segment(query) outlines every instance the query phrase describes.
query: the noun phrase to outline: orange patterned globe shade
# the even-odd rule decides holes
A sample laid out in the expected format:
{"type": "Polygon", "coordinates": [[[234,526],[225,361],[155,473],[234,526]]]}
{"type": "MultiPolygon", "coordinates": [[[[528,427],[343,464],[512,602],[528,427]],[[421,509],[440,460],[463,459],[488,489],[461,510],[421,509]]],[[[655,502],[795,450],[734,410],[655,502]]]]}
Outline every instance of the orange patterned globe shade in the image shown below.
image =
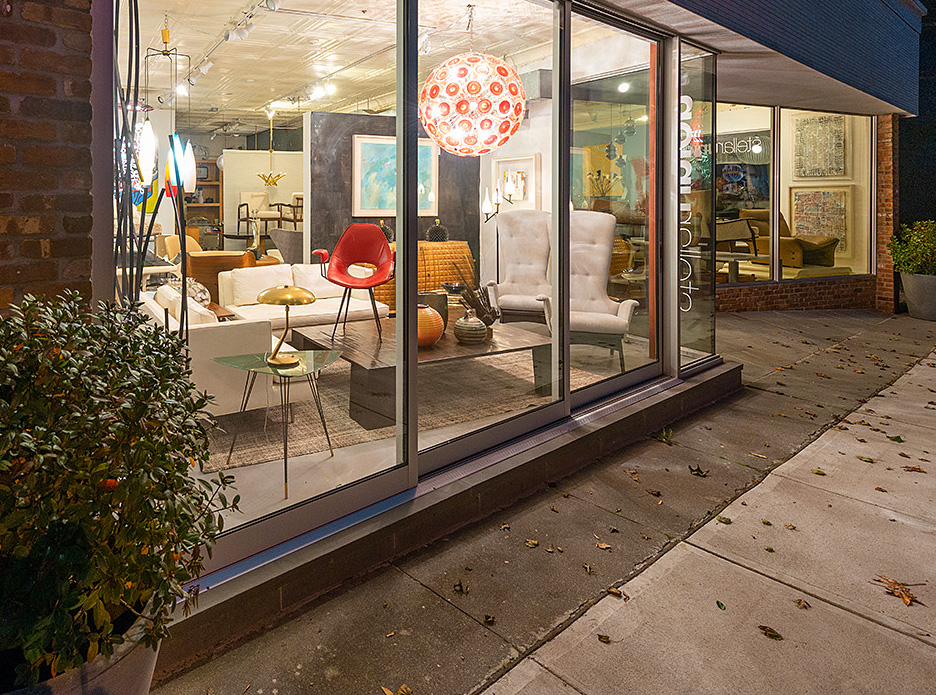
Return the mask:
{"type": "Polygon", "coordinates": [[[522,83],[516,71],[505,62],[489,54],[469,52],[457,55],[438,65],[428,77],[421,92],[419,102],[419,117],[428,135],[443,149],[458,156],[473,157],[489,153],[504,145],[518,129],[524,116],[526,96],[522,83]]]}

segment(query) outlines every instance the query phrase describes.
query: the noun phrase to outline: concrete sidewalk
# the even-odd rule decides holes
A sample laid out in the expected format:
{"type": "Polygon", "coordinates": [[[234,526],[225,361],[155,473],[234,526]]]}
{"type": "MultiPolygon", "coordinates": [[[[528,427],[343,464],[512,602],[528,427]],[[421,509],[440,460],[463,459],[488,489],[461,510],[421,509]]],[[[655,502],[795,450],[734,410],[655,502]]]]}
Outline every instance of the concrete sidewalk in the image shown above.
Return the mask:
{"type": "Polygon", "coordinates": [[[718,350],[726,359],[745,362],[745,388],[734,396],[673,425],[669,444],[649,439],[629,447],[484,520],[436,542],[318,600],[301,613],[258,627],[259,636],[156,688],[157,695],[281,695],[317,692],[376,695],[405,683],[418,695],[469,693],[551,695],[555,693],[692,692],[933,692],[933,618],[936,603],[933,489],[936,465],[923,461],[936,446],[934,399],[936,325],[866,312],[763,312],[718,316],[718,350]],[[910,589],[929,607],[906,606],[871,582],[878,573],[907,583],[930,582],[910,589]],[[768,625],[784,636],[783,642],[766,638],[757,625],[768,625]],[[608,586],[621,586],[630,600],[606,594],[608,586]],[[927,473],[903,471],[903,466],[920,465],[927,473]],[[812,608],[798,609],[795,598],[805,598],[812,608]],[[729,526],[712,520],[717,514],[733,520],[729,526]],[[708,474],[691,475],[690,466],[708,474]]]}
{"type": "Polygon", "coordinates": [[[891,386],[829,430],[633,580],[621,586],[624,596],[609,595],[484,692],[488,695],[592,695],[618,693],[935,693],[936,685],[936,351],[891,386]],[[883,576],[906,583],[919,601],[908,606],[873,580],[883,576]],[[783,639],[770,639],[760,626],[772,627],[783,639]]]}

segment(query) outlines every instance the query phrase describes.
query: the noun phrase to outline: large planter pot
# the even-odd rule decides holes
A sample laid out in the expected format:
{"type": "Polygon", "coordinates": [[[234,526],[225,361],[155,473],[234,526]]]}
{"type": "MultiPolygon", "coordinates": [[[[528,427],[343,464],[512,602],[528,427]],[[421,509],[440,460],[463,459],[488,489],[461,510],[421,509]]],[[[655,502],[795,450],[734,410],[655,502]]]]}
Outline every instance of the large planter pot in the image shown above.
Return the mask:
{"type": "Polygon", "coordinates": [[[936,321],[936,276],[901,273],[902,282],[906,296],[910,316],[925,320],[936,321]]]}
{"type": "Polygon", "coordinates": [[[142,645],[137,641],[143,627],[142,620],[138,620],[127,633],[127,642],[116,647],[110,659],[99,657],[81,667],[73,669],[33,687],[12,691],[7,695],[148,695],[150,689],[159,651],[142,645]]]}

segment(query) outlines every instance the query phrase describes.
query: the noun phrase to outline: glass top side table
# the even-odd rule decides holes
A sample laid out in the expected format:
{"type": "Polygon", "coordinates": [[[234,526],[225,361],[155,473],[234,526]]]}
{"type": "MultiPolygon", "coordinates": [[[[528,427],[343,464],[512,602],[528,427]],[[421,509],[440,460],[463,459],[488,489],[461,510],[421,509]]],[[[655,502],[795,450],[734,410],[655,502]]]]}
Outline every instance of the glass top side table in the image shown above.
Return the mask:
{"type": "MultiPolygon", "coordinates": [[[[281,418],[282,422],[284,471],[284,497],[288,499],[288,422],[290,381],[294,378],[306,378],[310,386],[328,444],[331,456],[335,455],[330,441],[321,400],[317,385],[318,374],[325,368],[341,357],[340,351],[328,350],[307,350],[294,352],[299,358],[298,364],[285,367],[277,367],[267,364],[266,359],[269,353],[256,353],[219,357],[213,359],[217,363],[247,372],[240,413],[246,410],[258,373],[279,377],[282,381],[280,392],[281,418]]],[[[228,454],[228,464],[237,438],[236,430],[228,454]]]]}

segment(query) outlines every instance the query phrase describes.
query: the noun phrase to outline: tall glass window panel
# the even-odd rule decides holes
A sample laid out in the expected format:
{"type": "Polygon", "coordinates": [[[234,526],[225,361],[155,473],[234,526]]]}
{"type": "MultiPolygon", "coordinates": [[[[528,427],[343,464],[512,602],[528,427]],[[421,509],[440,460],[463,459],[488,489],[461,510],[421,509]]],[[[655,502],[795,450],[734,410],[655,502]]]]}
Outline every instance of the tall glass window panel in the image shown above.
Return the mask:
{"type": "MultiPolygon", "coordinates": [[[[396,365],[386,327],[380,344],[373,314],[375,305],[382,322],[391,309],[383,284],[372,306],[367,277],[392,255],[377,256],[344,232],[352,224],[384,225],[390,234],[395,227],[396,3],[391,0],[369,2],[367,15],[353,18],[320,0],[301,0],[284,13],[259,9],[231,30],[233,39],[216,44],[216,33],[202,28],[231,26],[230,6],[200,6],[172,17],[171,39],[194,56],[211,55],[197,67],[193,62],[186,98],[156,99],[171,86],[167,59],[151,60],[148,102],[155,109],[149,114],[160,143],[168,138],[173,116],[203,160],[190,213],[220,220],[220,228],[199,238],[204,251],[189,264],[189,277],[208,287],[231,320],[213,322],[214,314],[199,311],[199,326],[189,312],[194,385],[216,397],[209,409],[218,417],[212,433],[208,471],[231,473],[241,498],[240,511],[228,514],[226,531],[312,498],[347,489],[396,467],[394,398],[390,390],[387,421],[375,428],[364,389],[393,382],[396,365]],[[265,363],[285,328],[288,307],[290,323],[280,355],[306,350],[295,367],[266,368],[265,363]],[[350,311],[331,337],[347,286],[353,287],[344,304],[350,311]],[[286,284],[305,290],[273,293],[264,299],[262,292],[286,284]],[[247,384],[250,388],[245,410],[239,413],[247,384]],[[303,256],[311,252],[311,264],[303,264],[303,256]],[[303,218],[304,207],[315,214],[303,218]]],[[[159,46],[165,7],[143,0],[141,27],[152,29],[149,44],[159,46]]],[[[353,504],[365,504],[403,489],[384,481],[379,491],[358,496],[353,504]]],[[[363,231],[387,243],[378,226],[363,231]]],[[[319,523],[307,515],[303,532],[319,523]]],[[[288,515],[278,517],[280,529],[287,527],[288,515]]]]}
{"type": "Polygon", "coordinates": [[[713,122],[715,57],[682,43],[680,65],[679,143],[679,302],[681,367],[714,353],[715,324],[714,311],[714,272],[717,266],[717,244],[713,237],[717,231],[713,211],[713,122]]]}
{"type": "Polygon", "coordinates": [[[573,391],[652,363],[658,358],[656,277],[657,215],[656,163],[657,101],[658,85],[656,43],[581,15],[572,15],[572,118],[570,250],[570,325],[571,383],[573,391]]]}
{"type": "MultiPolygon", "coordinates": [[[[771,279],[772,165],[772,127],[773,109],[766,107],[718,103],[716,123],[717,130],[714,179],[715,191],[716,283],[747,282],[771,279]]],[[[781,260],[786,264],[794,263],[797,257],[782,239],[780,247],[781,260]]],[[[781,217],[781,230],[787,222],[781,217]]]]}
{"type": "MultiPolygon", "coordinates": [[[[483,0],[472,5],[423,1],[419,12],[419,127],[421,147],[439,174],[434,198],[420,207],[418,227],[419,289],[418,405],[420,450],[437,447],[560,400],[559,362],[550,319],[560,300],[551,275],[554,249],[553,190],[554,95],[552,89],[554,14],[553,3],[527,0],[483,0]]],[[[485,445],[475,437],[472,444],[460,447],[461,456],[485,445]]],[[[495,432],[486,446],[498,443],[495,432]]]]}
{"type": "Polygon", "coordinates": [[[870,273],[871,263],[870,239],[873,210],[872,170],[874,157],[872,117],[783,109],[780,116],[781,128],[779,150],[780,161],[779,212],[787,222],[780,230],[781,254],[784,244],[800,255],[797,265],[783,263],[783,279],[790,279],[870,273]]]}

